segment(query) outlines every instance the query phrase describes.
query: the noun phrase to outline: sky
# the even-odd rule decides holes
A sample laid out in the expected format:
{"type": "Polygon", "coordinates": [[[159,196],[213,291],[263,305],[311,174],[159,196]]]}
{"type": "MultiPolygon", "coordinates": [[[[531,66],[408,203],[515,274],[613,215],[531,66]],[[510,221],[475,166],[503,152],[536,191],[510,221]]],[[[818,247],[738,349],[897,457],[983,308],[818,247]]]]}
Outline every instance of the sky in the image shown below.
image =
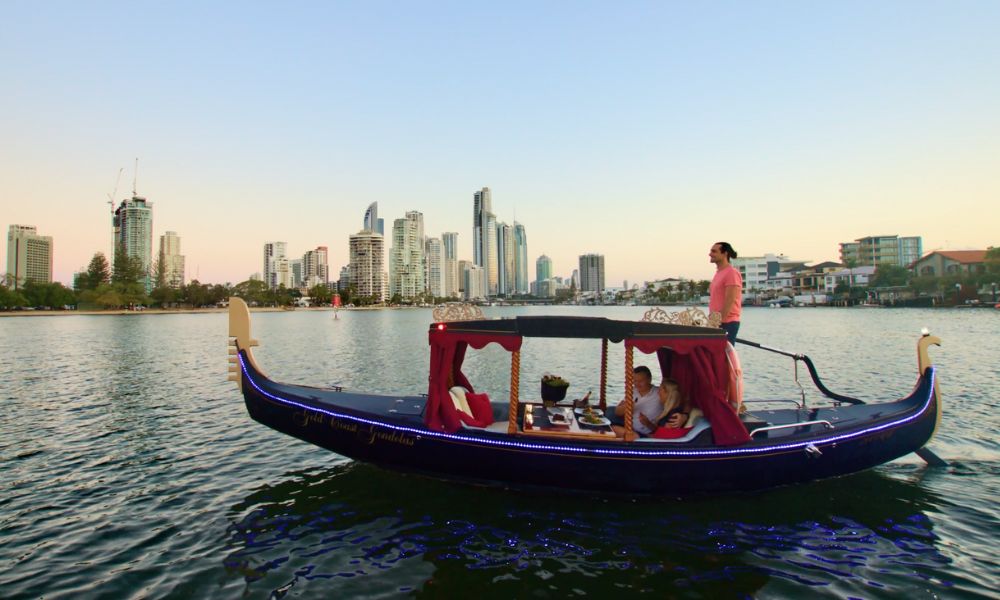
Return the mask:
{"type": "Polygon", "coordinates": [[[673,276],[710,279],[709,246],[727,240],[744,256],[782,253],[798,261],[837,260],[839,243],[870,235],[921,235],[925,250],[987,248],[1000,240],[1000,2],[445,2],[51,2],[5,2],[0,38],[0,226],[27,224],[54,238],[54,279],[69,284],[95,253],[111,248],[109,193],[119,202],[135,190],[154,204],[154,251],[165,230],[179,232],[189,280],[237,283],[262,270],[262,244],[285,240],[292,256],[327,245],[334,279],[348,259],[348,236],[360,230],[366,206],[377,201],[387,229],[409,209],[423,212],[426,235],[459,232],[459,259],[472,259],[472,193],[488,185],[498,220],[525,224],[531,277],[539,254],[552,257],[555,275],[569,276],[581,253],[604,253],[609,287],[673,276]]]}

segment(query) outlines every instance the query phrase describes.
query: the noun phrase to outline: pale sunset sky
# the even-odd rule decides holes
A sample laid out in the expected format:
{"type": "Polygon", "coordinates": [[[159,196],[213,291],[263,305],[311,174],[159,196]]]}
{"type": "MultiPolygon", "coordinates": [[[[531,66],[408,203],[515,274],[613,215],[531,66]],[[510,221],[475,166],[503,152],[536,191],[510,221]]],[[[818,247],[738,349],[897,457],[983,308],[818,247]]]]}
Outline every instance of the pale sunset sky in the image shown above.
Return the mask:
{"type": "Polygon", "coordinates": [[[584,252],[604,253],[608,287],[672,276],[711,278],[707,252],[713,241],[728,240],[744,256],[781,252],[796,260],[837,260],[838,242],[879,234],[923,235],[924,249],[968,249],[1000,244],[1000,2],[362,2],[5,2],[0,27],[0,227],[25,223],[54,238],[54,277],[64,283],[110,242],[109,194],[122,167],[116,202],[131,194],[134,158],[139,157],[138,192],[154,204],[154,253],[161,234],[170,229],[181,235],[189,280],[237,283],[262,270],[262,244],[285,240],[293,257],[322,244],[329,247],[332,278],[348,259],[348,235],[359,231],[366,205],[377,200],[387,230],[409,209],[424,213],[426,235],[459,232],[460,258],[471,259],[472,193],[490,186],[497,219],[526,225],[531,279],[538,255],[549,255],[557,275],[568,276],[584,252]]]}

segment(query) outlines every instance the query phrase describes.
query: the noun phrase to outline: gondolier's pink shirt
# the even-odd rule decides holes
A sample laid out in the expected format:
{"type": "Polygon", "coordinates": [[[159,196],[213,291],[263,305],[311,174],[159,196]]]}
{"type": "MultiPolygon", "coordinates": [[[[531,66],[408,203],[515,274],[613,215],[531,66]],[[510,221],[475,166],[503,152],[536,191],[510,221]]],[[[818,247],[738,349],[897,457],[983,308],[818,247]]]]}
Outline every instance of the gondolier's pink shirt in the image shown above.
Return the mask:
{"type": "MultiPolygon", "coordinates": [[[[709,308],[710,312],[721,312],[723,308],[725,299],[725,288],[731,286],[736,286],[742,290],[742,278],[738,269],[732,266],[727,267],[727,268],[717,271],[710,285],[710,297],[709,308]]],[[[740,321],[741,313],[741,293],[735,302],[733,307],[727,315],[722,315],[722,323],[740,321]]]]}

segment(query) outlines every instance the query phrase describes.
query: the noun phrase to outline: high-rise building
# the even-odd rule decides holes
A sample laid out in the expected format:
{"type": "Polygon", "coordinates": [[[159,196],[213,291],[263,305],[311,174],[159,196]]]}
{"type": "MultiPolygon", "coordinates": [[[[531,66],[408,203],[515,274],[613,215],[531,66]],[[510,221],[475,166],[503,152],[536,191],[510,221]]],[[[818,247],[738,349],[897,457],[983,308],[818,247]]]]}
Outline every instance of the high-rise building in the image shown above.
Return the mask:
{"type": "Polygon", "coordinates": [[[458,233],[452,232],[446,232],[442,234],[442,241],[444,258],[443,261],[443,268],[445,276],[444,293],[444,297],[457,297],[460,285],[459,270],[459,262],[457,258],[457,242],[458,233]]]}
{"type": "Polygon", "coordinates": [[[160,237],[159,250],[159,259],[164,277],[164,283],[169,287],[176,289],[185,285],[185,256],[181,255],[181,241],[176,232],[168,231],[160,237]]]}
{"type": "Polygon", "coordinates": [[[385,301],[384,274],[384,239],[382,235],[366,229],[354,235],[349,236],[349,253],[350,261],[348,267],[350,285],[354,286],[356,295],[362,297],[374,297],[378,302],[385,301]]]}
{"type": "Polygon", "coordinates": [[[462,261],[463,265],[462,277],[463,281],[463,297],[467,300],[480,300],[486,298],[486,276],[482,267],[470,263],[466,261],[462,261]]]}
{"type": "Polygon", "coordinates": [[[286,259],[286,271],[287,269],[287,246],[286,242],[272,242],[264,244],[263,253],[263,280],[271,290],[278,288],[281,283],[285,283],[286,287],[290,284],[290,280],[279,281],[276,269],[276,261],[280,259],[286,259]]]}
{"type": "Polygon", "coordinates": [[[395,219],[393,227],[393,245],[390,252],[389,287],[390,298],[398,294],[401,298],[414,298],[424,293],[426,287],[424,277],[423,214],[417,211],[408,211],[404,219],[395,219]]]}
{"type": "Polygon", "coordinates": [[[922,256],[922,240],[921,236],[901,237],[894,235],[872,236],[857,239],[853,242],[840,243],[840,259],[842,263],[857,266],[869,266],[890,265],[908,267],[922,256]]]}
{"type": "Polygon", "coordinates": [[[470,261],[464,260],[458,260],[458,287],[459,297],[465,298],[465,272],[474,264],[470,261]]]}
{"type": "Polygon", "coordinates": [[[578,289],[582,292],[595,292],[599,294],[603,292],[605,288],[605,267],[604,256],[600,254],[588,254],[579,256],[579,265],[580,285],[578,289]]]}
{"type": "Polygon", "coordinates": [[[484,268],[486,274],[488,295],[496,295],[498,291],[498,270],[499,266],[498,245],[496,226],[496,218],[492,210],[491,191],[485,186],[482,190],[474,193],[473,263],[484,268]]]}
{"type": "Polygon", "coordinates": [[[474,193],[473,238],[473,264],[480,266],[485,266],[484,239],[483,232],[484,224],[483,215],[492,211],[491,193],[488,187],[484,187],[482,190],[474,193]]]}
{"type": "Polygon", "coordinates": [[[316,285],[329,286],[328,248],[325,246],[320,246],[315,249],[307,251],[303,256],[302,262],[303,266],[302,281],[305,286],[310,288],[316,285]]]}
{"type": "Polygon", "coordinates": [[[350,280],[350,268],[349,264],[342,267],[340,271],[339,278],[337,282],[337,290],[340,291],[347,289],[351,283],[350,280]]]}
{"type": "Polygon", "coordinates": [[[484,221],[483,229],[484,247],[484,255],[485,263],[483,266],[487,283],[487,287],[486,291],[487,295],[495,295],[498,293],[499,275],[499,258],[498,254],[499,246],[496,228],[496,219],[494,214],[490,212],[483,215],[484,221]]]}
{"type": "Polygon", "coordinates": [[[441,240],[437,238],[425,238],[424,247],[424,258],[426,289],[433,297],[438,298],[445,296],[445,280],[444,257],[443,246],[441,240]]]}
{"type": "Polygon", "coordinates": [[[36,226],[9,225],[7,245],[7,275],[11,277],[14,289],[18,289],[30,280],[39,283],[52,283],[53,243],[51,236],[38,236],[36,226]]]}
{"type": "Polygon", "coordinates": [[[536,271],[535,294],[539,296],[550,296],[551,294],[546,293],[543,283],[552,278],[552,261],[547,255],[540,255],[536,261],[536,271]]]}
{"type": "Polygon", "coordinates": [[[130,259],[138,258],[144,275],[141,280],[145,287],[147,294],[153,289],[153,283],[151,274],[152,260],[152,237],[153,205],[144,198],[133,194],[131,198],[123,201],[115,212],[113,218],[113,223],[117,248],[123,251],[125,256],[130,259]]]}
{"type": "Polygon", "coordinates": [[[296,259],[288,259],[288,263],[290,283],[290,287],[301,288],[304,283],[304,259],[300,258],[296,259]]]}
{"type": "Polygon", "coordinates": [[[552,259],[543,254],[536,259],[536,280],[544,280],[552,278],[552,259]]]}
{"type": "Polygon", "coordinates": [[[377,233],[384,236],[384,220],[378,217],[378,203],[373,201],[366,210],[363,222],[363,229],[377,233]]]}
{"type": "Polygon", "coordinates": [[[514,242],[513,246],[514,252],[514,293],[524,295],[529,293],[527,242],[525,229],[523,225],[515,221],[513,230],[514,242]]]}
{"type": "Polygon", "coordinates": [[[497,223],[496,228],[498,261],[497,282],[497,295],[506,296],[514,294],[514,264],[515,256],[513,228],[505,223],[497,223]]]}

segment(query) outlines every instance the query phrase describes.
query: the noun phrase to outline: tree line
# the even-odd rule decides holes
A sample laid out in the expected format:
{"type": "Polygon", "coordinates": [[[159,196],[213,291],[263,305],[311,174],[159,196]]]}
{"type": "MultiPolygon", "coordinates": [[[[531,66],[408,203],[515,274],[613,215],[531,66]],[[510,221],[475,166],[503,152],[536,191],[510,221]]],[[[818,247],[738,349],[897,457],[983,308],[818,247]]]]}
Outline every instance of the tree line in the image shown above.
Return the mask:
{"type": "MultiPolygon", "coordinates": [[[[255,306],[288,306],[298,301],[302,296],[300,290],[283,286],[272,290],[261,280],[248,280],[235,285],[225,284],[207,284],[194,280],[187,284],[173,287],[167,279],[168,274],[162,257],[154,261],[148,275],[138,257],[129,257],[120,249],[115,252],[112,265],[100,251],[93,256],[85,271],[77,275],[74,290],[57,283],[42,283],[29,280],[20,286],[15,286],[11,275],[5,276],[0,283],[0,310],[10,310],[24,307],[58,309],[66,307],[78,307],[100,309],[125,309],[139,307],[212,307],[224,302],[236,294],[255,306]],[[151,291],[146,293],[148,277],[151,291]]],[[[326,285],[318,284],[307,291],[313,304],[330,304],[333,293],[326,285]]],[[[377,303],[376,298],[357,296],[352,288],[340,292],[343,303],[362,305],[377,303]]]]}

